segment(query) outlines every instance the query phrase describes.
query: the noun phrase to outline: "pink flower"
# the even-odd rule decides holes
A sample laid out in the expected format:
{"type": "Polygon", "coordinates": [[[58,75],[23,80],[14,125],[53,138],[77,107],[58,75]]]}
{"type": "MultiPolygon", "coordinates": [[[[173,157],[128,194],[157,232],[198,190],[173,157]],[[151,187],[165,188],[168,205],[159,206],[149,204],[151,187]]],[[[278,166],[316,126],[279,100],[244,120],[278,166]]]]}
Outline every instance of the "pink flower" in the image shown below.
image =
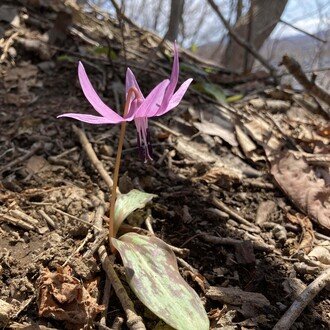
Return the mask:
{"type": "Polygon", "coordinates": [[[67,113],[57,117],[68,117],[92,124],[117,124],[124,121],[130,121],[134,120],[137,129],[139,150],[140,154],[146,159],[151,159],[151,151],[150,136],[148,128],[148,118],[160,116],[175,108],[180,102],[193,79],[186,80],[175,93],[175,90],[178,82],[179,72],[179,67],[178,50],[176,44],[174,44],[174,58],[171,77],[161,82],[145,97],[143,95],[132,71],[128,68],[126,74],[126,102],[129,102],[128,113],[123,117],[106,105],[97,94],[92,85],[81,62],[79,62],[78,70],[78,74],[81,87],[85,96],[92,106],[101,116],[90,115],[86,114],[67,113]]]}

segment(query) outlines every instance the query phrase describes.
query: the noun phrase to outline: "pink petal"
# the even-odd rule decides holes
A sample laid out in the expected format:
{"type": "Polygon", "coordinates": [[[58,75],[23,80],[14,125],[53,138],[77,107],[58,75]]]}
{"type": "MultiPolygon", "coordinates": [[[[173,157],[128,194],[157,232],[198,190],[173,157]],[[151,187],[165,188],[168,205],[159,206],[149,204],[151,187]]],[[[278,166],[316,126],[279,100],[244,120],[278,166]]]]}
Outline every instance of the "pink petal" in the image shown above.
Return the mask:
{"type": "Polygon", "coordinates": [[[85,114],[69,113],[68,113],[61,115],[57,116],[57,118],[66,117],[76,119],[80,121],[92,124],[114,124],[123,121],[123,119],[122,119],[117,122],[116,122],[112,119],[103,117],[85,114]]]}
{"type": "Polygon", "coordinates": [[[126,75],[126,95],[127,97],[128,90],[133,87],[135,87],[138,91],[140,94],[140,96],[143,100],[144,98],[144,97],[137,82],[135,77],[133,73],[130,69],[131,68],[127,68],[126,75]]]}
{"type": "Polygon", "coordinates": [[[170,83],[167,88],[165,92],[165,94],[159,110],[160,112],[164,112],[166,109],[173,95],[175,89],[178,82],[179,72],[179,65],[178,50],[177,45],[178,44],[174,43],[174,58],[170,80],[170,83]]]}
{"type": "Polygon", "coordinates": [[[189,78],[191,79],[186,80],[174,94],[170,100],[170,101],[166,109],[161,112],[159,108],[159,111],[154,115],[156,116],[160,116],[166,113],[177,106],[181,101],[189,86],[193,80],[193,79],[189,78]]]}
{"type": "Polygon", "coordinates": [[[81,87],[85,96],[90,103],[97,112],[104,117],[110,119],[109,123],[117,123],[123,120],[123,118],[105,104],[104,103],[99,97],[96,92],[93,88],[91,83],[81,62],[79,62],[78,70],[78,74],[81,87]]]}
{"type": "Polygon", "coordinates": [[[135,113],[131,116],[132,118],[126,118],[125,116],[125,120],[130,120],[133,118],[150,117],[152,116],[151,112],[152,113],[156,112],[158,110],[158,106],[164,96],[164,94],[169,83],[169,82],[168,78],[157,85],[149,94],[139,107],[135,113]]]}

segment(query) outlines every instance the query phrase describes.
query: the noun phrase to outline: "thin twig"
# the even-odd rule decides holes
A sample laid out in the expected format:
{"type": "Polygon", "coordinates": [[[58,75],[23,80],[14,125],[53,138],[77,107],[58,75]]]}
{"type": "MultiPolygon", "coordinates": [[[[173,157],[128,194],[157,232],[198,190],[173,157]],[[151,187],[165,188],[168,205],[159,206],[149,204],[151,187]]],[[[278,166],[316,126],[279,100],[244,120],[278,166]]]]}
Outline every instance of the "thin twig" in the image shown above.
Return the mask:
{"type": "Polygon", "coordinates": [[[106,280],[103,291],[102,303],[105,307],[104,312],[103,310],[102,316],[99,323],[100,323],[99,329],[103,328],[101,327],[106,327],[106,323],[107,315],[109,304],[110,299],[111,283],[109,279],[110,278],[106,276],[106,280]]]}
{"type": "Polygon", "coordinates": [[[102,163],[98,158],[92,147],[92,146],[88,140],[86,135],[81,129],[74,125],[72,125],[73,130],[78,137],[82,146],[90,160],[110,189],[112,188],[113,184],[113,182],[107,171],[105,169],[102,163]]]}
{"type": "Polygon", "coordinates": [[[315,39],[323,43],[327,43],[327,41],[318,37],[318,36],[312,34],[304,30],[297,27],[286,21],[281,18],[280,19],[279,21],[284,24],[304,34],[310,36],[310,37],[315,39]]]}
{"type": "Polygon", "coordinates": [[[286,330],[290,329],[292,325],[302,312],[305,308],[311,301],[324,287],[330,283],[330,267],[324,271],[301,293],[282,317],[276,324],[272,330],[286,330]]]}
{"type": "Polygon", "coordinates": [[[0,169],[0,178],[2,173],[10,169],[11,169],[18,164],[24,161],[32,156],[38,151],[43,148],[43,143],[41,142],[35,142],[32,146],[30,150],[25,154],[18,158],[17,158],[11,162],[6,164],[5,166],[0,169]]]}
{"type": "Polygon", "coordinates": [[[260,228],[255,225],[244,218],[236,212],[224,204],[224,203],[214,196],[212,198],[212,202],[215,206],[219,208],[223,211],[227,213],[233,218],[242,224],[252,228],[254,232],[260,232],[260,228]]]}
{"type": "Polygon", "coordinates": [[[98,227],[87,221],[81,219],[77,217],[66,212],[54,207],[52,207],[53,210],[57,212],[70,218],[78,221],[79,222],[83,223],[89,226],[94,228],[95,229],[100,232],[102,231],[102,228],[98,227]]]}
{"type": "Polygon", "coordinates": [[[94,235],[90,232],[88,232],[84,239],[81,243],[76,250],[73,251],[67,259],[62,266],[63,267],[65,267],[72,258],[73,257],[79,252],[80,252],[85,245],[93,236],[94,235]]]}

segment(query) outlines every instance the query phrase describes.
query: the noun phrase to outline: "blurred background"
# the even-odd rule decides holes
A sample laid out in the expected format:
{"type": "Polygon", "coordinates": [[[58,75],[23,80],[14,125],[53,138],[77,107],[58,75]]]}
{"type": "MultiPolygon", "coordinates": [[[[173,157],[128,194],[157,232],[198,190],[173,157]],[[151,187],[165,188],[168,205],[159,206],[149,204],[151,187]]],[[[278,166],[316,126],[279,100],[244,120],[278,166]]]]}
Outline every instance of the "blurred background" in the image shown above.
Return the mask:
{"type": "Polygon", "coordinates": [[[262,67],[245,49],[237,44],[230,36],[223,20],[227,22],[232,32],[245,40],[256,49],[273,65],[277,66],[285,53],[291,55],[302,64],[303,69],[308,72],[313,70],[318,72],[318,83],[325,87],[329,87],[330,48],[329,42],[330,30],[330,2],[326,0],[167,0],[119,0],[115,1],[107,0],[92,0],[88,1],[80,0],[80,4],[92,4],[107,11],[115,16],[119,8],[124,15],[140,26],[153,31],[171,41],[176,40],[184,47],[201,56],[222,65],[226,68],[235,71],[240,74],[258,70],[262,67]],[[222,15],[222,20],[218,12],[222,15]]]}

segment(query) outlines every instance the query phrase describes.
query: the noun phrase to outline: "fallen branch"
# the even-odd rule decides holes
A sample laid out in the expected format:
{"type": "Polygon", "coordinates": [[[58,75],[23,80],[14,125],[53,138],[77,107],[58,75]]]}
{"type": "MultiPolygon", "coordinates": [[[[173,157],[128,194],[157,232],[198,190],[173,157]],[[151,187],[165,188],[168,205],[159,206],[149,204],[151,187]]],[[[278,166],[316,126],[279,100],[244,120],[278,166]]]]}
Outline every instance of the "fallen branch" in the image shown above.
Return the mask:
{"type": "Polygon", "coordinates": [[[215,2],[212,0],[208,0],[208,2],[222,22],[226,28],[231,37],[241,46],[243,47],[251,54],[266,68],[267,68],[272,76],[275,77],[275,74],[276,70],[252,45],[237,35],[233,30],[229,23],[222,14],[215,2]]]}
{"type": "MultiPolygon", "coordinates": [[[[330,94],[329,94],[324,90],[313,82],[313,81],[308,79],[302,69],[300,65],[296,60],[286,55],[282,57],[282,63],[287,69],[302,86],[309,92],[313,95],[326,103],[330,106],[330,94]]],[[[327,115],[330,117],[330,110],[326,111],[327,115]]]]}
{"type": "Polygon", "coordinates": [[[78,137],[82,146],[90,160],[101,176],[108,186],[110,190],[113,184],[113,182],[110,176],[106,170],[105,169],[102,163],[98,158],[86,136],[86,134],[80,129],[76,126],[74,125],[72,126],[73,130],[78,137]]]}
{"type": "Polygon", "coordinates": [[[309,284],[307,288],[301,293],[282,317],[276,324],[272,330],[286,330],[290,329],[292,325],[302,312],[305,308],[311,301],[326,285],[330,283],[330,268],[321,273],[311,284],[309,284]]]}

